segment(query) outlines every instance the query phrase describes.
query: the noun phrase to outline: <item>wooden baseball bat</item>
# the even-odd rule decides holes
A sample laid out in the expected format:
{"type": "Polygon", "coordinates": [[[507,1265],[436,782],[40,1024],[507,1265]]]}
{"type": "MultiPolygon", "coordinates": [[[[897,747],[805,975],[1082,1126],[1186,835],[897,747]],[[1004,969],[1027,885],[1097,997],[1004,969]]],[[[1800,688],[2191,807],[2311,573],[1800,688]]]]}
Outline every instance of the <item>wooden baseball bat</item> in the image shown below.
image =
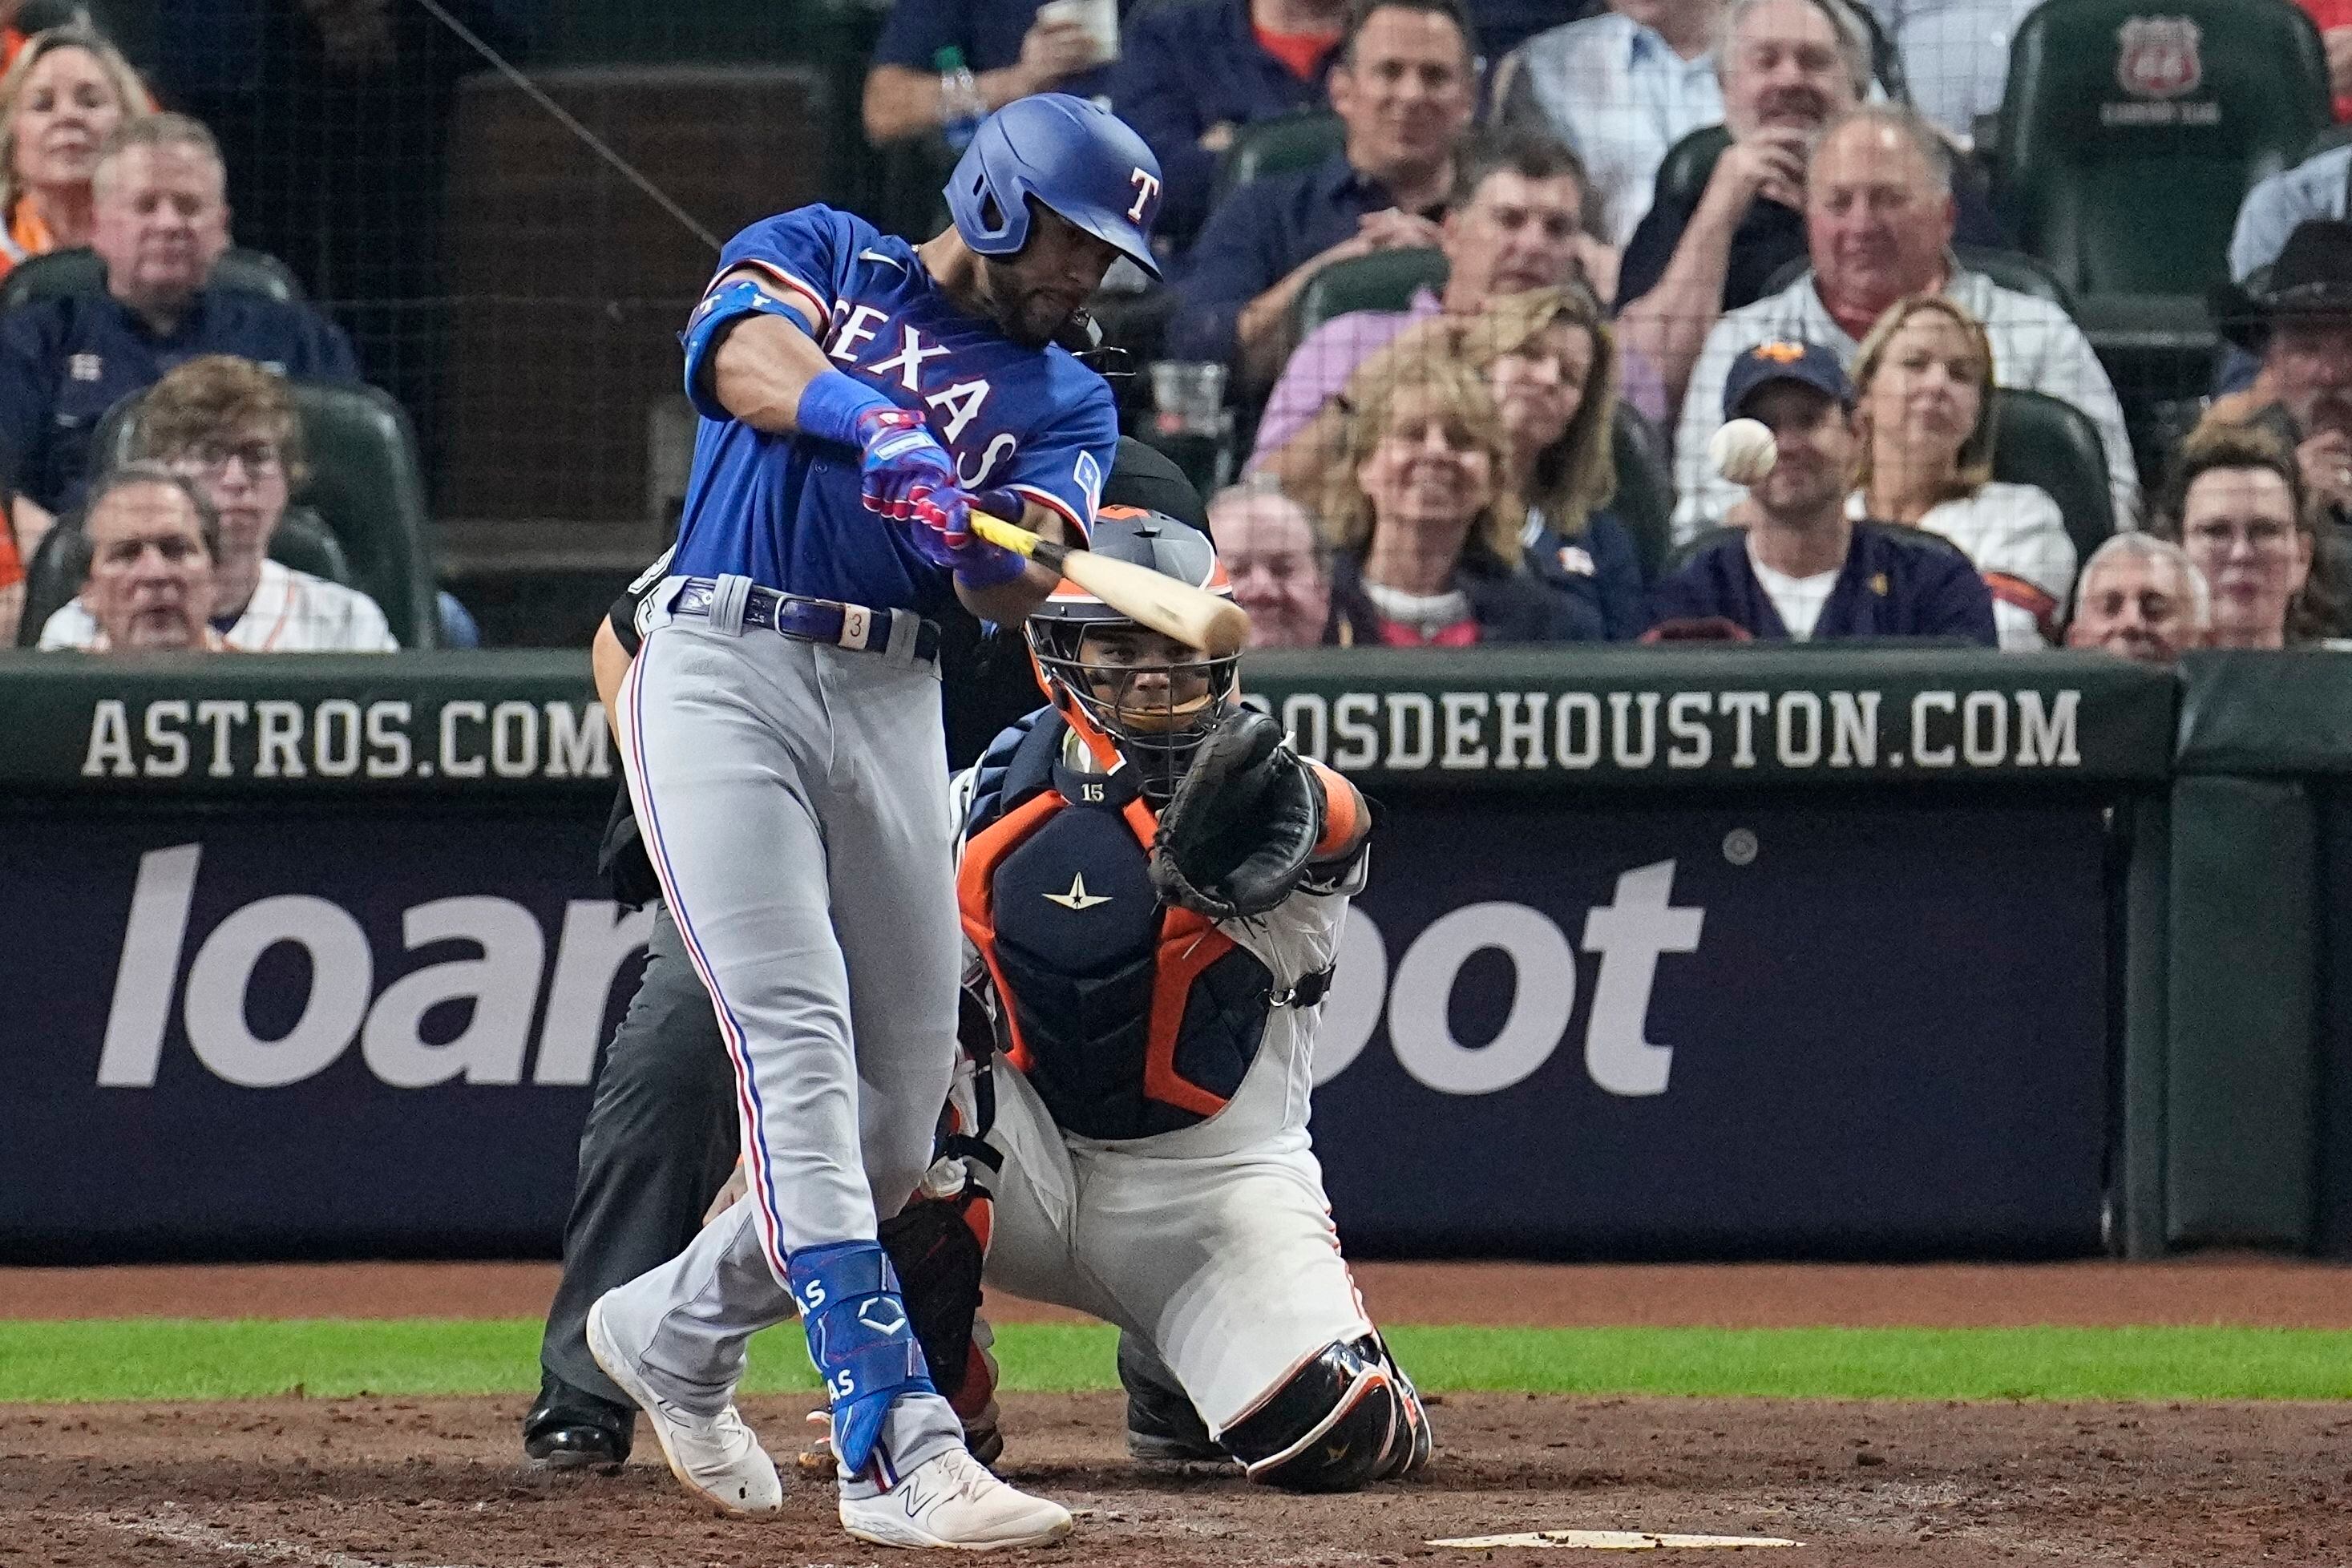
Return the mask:
{"type": "Polygon", "coordinates": [[[971,516],[971,528],[983,539],[1035,562],[1094,594],[1106,605],[1146,626],[1218,658],[1238,652],[1248,641],[1252,623],[1246,611],[1230,600],[1139,565],[1051,542],[1017,525],[975,510],[971,516]]]}

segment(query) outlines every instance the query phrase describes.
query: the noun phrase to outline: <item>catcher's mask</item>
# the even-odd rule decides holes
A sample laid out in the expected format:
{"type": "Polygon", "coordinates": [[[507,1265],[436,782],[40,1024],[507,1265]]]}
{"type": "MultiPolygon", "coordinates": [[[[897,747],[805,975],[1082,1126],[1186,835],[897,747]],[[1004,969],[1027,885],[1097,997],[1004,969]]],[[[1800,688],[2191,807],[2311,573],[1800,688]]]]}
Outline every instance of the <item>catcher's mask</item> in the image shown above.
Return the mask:
{"type": "MultiPolygon", "coordinates": [[[[1238,698],[1238,656],[1213,658],[1143,626],[1066,579],[1024,625],[1041,681],[1057,709],[1108,769],[1125,762],[1148,800],[1162,804],[1171,796],[1202,742],[1238,698]]],[[[1089,542],[1095,553],[1130,562],[1229,598],[1230,584],[1207,536],[1172,516],[1134,508],[1101,508],[1089,542]]]]}

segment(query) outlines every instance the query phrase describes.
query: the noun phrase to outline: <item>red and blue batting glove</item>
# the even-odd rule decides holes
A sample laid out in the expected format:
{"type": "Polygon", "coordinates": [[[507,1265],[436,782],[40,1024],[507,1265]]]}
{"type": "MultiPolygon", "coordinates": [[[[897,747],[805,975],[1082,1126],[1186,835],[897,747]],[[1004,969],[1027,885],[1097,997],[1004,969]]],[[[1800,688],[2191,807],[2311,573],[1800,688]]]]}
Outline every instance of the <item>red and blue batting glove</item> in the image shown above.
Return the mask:
{"type": "Polygon", "coordinates": [[[957,488],[958,479],[951,458],[929,432],[921,416],[893,405],[870,409],[856,417],[856,429],[861,449],[861,496],[865,507],[894,521],[906,521],[914,515],[915,503],[930,491],[957,488]]]}
{"type": "Polygon", "coordinates": [[[997,489],[975,493],[950,487],[925,491],[912,501],[911,530],[917,551],[934,563],[952,571],[958,582],[967,588],[987,588],[1013,581],[1024,572],[1027,561],[1020,553],[989,542],[971,531],[971,513],[976,511],[1008,520],[1018,519],[1024,505],[1017,494],[997,489]]]}

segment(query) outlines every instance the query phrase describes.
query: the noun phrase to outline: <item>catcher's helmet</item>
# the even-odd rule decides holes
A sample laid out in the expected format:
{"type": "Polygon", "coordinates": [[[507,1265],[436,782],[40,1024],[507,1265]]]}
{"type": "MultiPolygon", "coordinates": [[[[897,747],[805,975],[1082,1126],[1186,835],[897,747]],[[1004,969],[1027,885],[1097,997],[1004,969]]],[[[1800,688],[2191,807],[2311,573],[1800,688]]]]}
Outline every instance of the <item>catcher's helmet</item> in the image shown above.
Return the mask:
{"type": "MultiPolygon", "coordinates": [[[[1163,803],[1173,792],[1201,743],[1238,699],[1238,655],[1217,658],[1190,648],[1175,662],[1118,660],[1105,657],[1103,637],[1088,649],[1087,634],[1145,629],[1086,590],[1065,579],[1024,625],[1040,679],[1056,707],[1107,765],[1123,759],[1149,799],[1163,803]]],[[[1089,541],[1094,553],[1129,562],[1229,598],[1230,583],[1207,534],[1160,512],[1115,506],[1101,509],[1089,541]]]]}
{"type": "Polygon", "coordinates": [[[1016,253],[1028,238],[1030,196],[1077,227],[1112,246],[1154,278],[1160,276],[1149,242],[1162,188],[1160,165],[1140,136],[1111,112],[1084,99],[1062,93],[1041,93],[1011,101],[982,122],[950,176],[944,193],[957,230],[972,251],[994,258],[1016,253]]]}

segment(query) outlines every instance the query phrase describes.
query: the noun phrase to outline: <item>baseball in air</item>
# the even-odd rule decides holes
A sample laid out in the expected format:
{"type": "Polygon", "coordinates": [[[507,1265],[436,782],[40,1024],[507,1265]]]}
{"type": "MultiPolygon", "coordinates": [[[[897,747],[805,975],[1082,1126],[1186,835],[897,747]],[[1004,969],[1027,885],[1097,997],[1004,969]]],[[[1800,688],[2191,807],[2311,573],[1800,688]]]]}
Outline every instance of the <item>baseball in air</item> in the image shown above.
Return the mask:
{"type": "Polygon", "coordinates": [[[1777,461],[1777,444],[1771,430],[1756,419],[1741,417],[1729,420],[1717,431],[1709,442],[1709,455],[1716,470],[1727,481],[1743,486],[1755,485],[1770,473],[1777,461]]]}

